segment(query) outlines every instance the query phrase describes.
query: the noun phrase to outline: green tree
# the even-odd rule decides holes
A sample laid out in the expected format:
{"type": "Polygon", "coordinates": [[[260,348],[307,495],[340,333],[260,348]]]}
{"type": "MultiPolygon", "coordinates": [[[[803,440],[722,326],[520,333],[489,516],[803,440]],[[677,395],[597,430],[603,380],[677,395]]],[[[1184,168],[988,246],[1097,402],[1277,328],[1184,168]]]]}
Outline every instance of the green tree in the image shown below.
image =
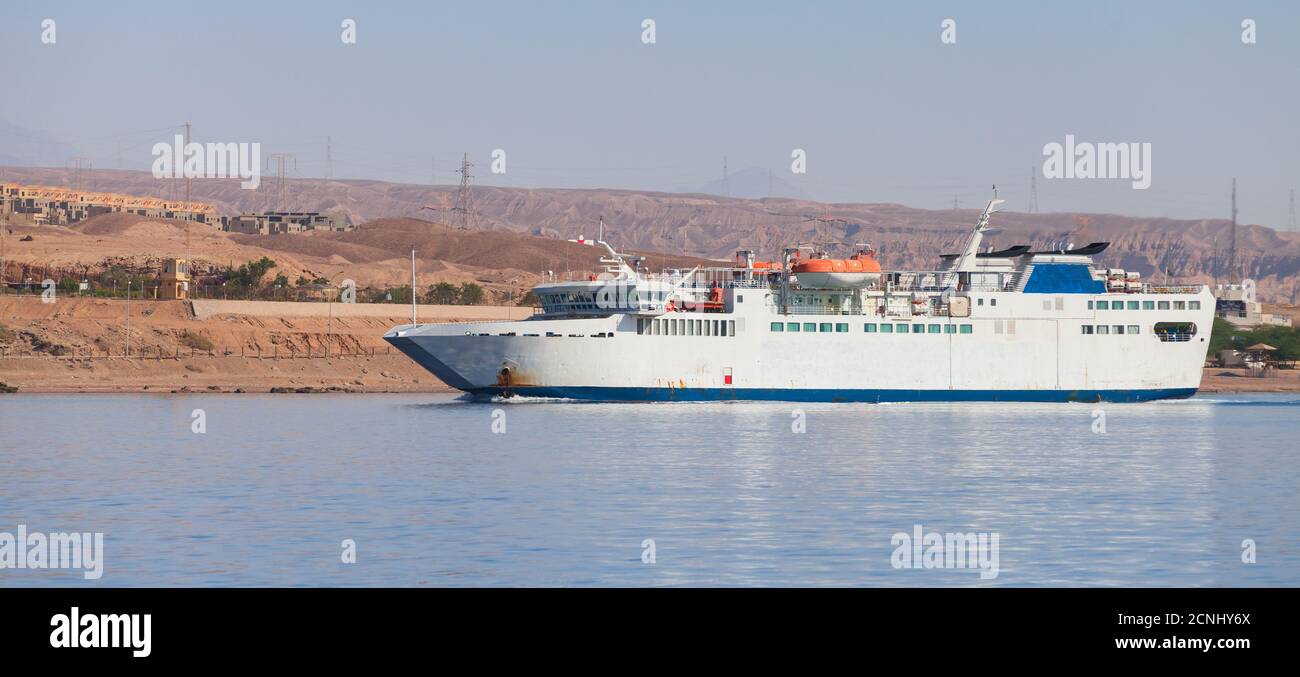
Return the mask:
{"type": "Polygon", "coordinates": [[[1242,350],[1255,343],[1263,343],[1276,347],[1275,359],[1286,362],[1300,359],[1300,329],[1281,326],[1263,326],[1250,329],[1239,328],[1220,318],[1215,318],[1209,348],[1211,356],[1217,355],[1218,351],[1228,349],[1242,350]]]}
{"type": "Polygon", "coordinates": [[[434,304],[449,305],[458,303],[459,295],[457,288],[453,285],[447,282],[440,282],[430,286],[427,295],[427,301],[434,304]]]}
{"type": "Polygon", "coordinates": [[[411,302],[411,286],[402,286],[383,290],[376,294],[374,298],[374,302],[379,303],[385,303],[408,304],[411,302]],[[391,300],[388,298],[391,294],[391,300]]]}
{"type": "Polygon", "coordinates": [[[272,269],[276,267],[276,263],[268,257],[264,256],[258,260],[240,265],[238,269],[228,268],[224,271],[223,277],[229,283],[239,287],[260,287],[264,276],[272,269]]]}
{"type": "Polygon", "coordinates": [[[467,282],[462,284],[457,295],[457,300],[460,305],[475,305],[482,304],[485,297],[485,292],[482,286],[475,283],[467,282]]]}

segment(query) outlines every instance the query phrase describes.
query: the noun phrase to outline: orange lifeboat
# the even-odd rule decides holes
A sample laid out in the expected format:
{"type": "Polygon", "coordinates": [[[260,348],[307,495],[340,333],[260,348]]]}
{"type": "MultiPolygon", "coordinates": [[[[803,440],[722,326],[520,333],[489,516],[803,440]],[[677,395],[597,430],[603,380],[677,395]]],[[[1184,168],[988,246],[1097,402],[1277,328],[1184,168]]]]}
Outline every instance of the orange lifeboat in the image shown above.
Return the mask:
{"type": "Polygon", "coordinates": [[[880,279],[881,268],[873,253],[868,250],[861,250],[847,259],[834,259],[823,256],[798,261],[792,265],[792,272],[796,277],[800,287],[809,288],[858,288],[872,285],[880,279]]]}

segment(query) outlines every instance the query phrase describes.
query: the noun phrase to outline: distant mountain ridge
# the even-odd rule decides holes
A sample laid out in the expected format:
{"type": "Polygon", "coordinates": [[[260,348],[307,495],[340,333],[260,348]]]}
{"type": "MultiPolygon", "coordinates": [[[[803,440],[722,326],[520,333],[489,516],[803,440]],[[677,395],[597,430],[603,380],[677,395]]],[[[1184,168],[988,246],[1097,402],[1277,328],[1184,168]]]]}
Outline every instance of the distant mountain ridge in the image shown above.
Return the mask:
{"type": "MultiPolygon", "coordinates": [[[[976,218],[978,209],[926,210],[895,204],[823,203],[791,198],[750,199],[703,194],[601,189],[533,189],[478,186],[472,190],[478,228],[510,231],[563,239],[595,236],[603,215],[606,239],[622,248],[729,259],[736,249],[752,249],[769,258],[778,257],[782,247],[809,242],[846,245],[867,241],[878,248],[885,267],[927,269],[937,266],[939,254],[954,251],[976,218]]],[[[1229,222],[1225,219],[1180,220],[1100,214],[1000,212],[992,221],[997,230],[984,243],[1000,247],[1023,243],[1039,249],[1103,240],[1112,244],[1098,259],[1101,265],[1139,271],[1147,278],[1167,275],[1189,282],[1210,282],[1217,273],[1226,277],[1229,222]]],[[[456,187],[403,184],[363,180],[299,179],[288,184],[286,204],[279,205],[274,178],[264,177],[259,190],[240,190],[237,180],[194,180],[193,199],[214,202],[225,213],[276,209],[343,212],[355,222],[404,217],[452,221],[449,207],[455,203],[456,187]]],[[[1257,225],[1238,225],[1239,270],[1258,281],[1261,299],[1292,304],[1300,300],[1300,234],[1278,232],[1257,225]]],[[[156,180],[147,172],[96,170],[82,174],[83,188],[162,197],[184,196],[182,181],[156,180]]],[[[4,180],[70,186],[74,173],[64,169],[4,168],[4,180]]]]}

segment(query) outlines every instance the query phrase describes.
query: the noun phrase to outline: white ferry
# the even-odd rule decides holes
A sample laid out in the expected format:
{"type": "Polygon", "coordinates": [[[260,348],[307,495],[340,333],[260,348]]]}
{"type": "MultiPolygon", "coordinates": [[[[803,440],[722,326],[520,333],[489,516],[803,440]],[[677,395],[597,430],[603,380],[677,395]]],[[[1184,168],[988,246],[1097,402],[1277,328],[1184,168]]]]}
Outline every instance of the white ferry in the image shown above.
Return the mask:
{"type": "Polygon", "coordinates": [[[1108,247],[1105,242],[1054,251],[1033,251],[1022,245],[995,252],[979,249],[990,218],[1002,200],[990,199],[960,253],[941,256],[942,264],[934,271],[882,271],[869,247],[843,260],[794,246],[777,262],[758,262],[750,251],[738,252],[733,265],[651,274],[642,271],[640,258],[617,253],[606,244],[605,272],[580,281],[548,282],[534,288],[542,309],[529,320],[403,325],[392,328],[384,338],[450,386],[479,396],[531,396],[601,400],[769,400],[866,402],[937,401],[1127,402],[1190,397],[1199,387],[1216,302],[1208,287],[1155,285],[1126,270],[1094,270],[1091,257],[1108,247]]]}

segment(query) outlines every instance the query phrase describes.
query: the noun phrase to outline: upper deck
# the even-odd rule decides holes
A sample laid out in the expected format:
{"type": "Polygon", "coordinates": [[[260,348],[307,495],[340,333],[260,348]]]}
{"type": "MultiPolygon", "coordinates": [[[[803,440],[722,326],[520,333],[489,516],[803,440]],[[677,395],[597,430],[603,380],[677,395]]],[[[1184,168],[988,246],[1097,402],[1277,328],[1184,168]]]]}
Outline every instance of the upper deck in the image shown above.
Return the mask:
{"type": "MultiPolygon", "coordinates": [[[[1002,294],[1099,295],[1194,295],[1202,292],[1203,286],[1146,282],[1134,271],[1094,269],[1092,257],[1107,249],[1109,243],[1097,242],[1079,248],[1033,251],[1025,244],[998,251],[979,251],[989,217],[1002,201],[990,199],[960,253],[941,255],[941,268],[927,271],[891,271],[842,275],[821,273],[802,275],[800,265],[817,259],[800,259],[801,246],[786,249],[780,262],[756,262],[751,251],[738,252],[733,264],[649,274],[628,264],[628,259],[600,241],[608,252],[604,271],[585,280],[543,283],[534,288],[547,318],[608,316],[617,313],[653,316],[682,311],[709,313],[733,312],[736,298],[748,290],[762,291],[762,302],[780,314],[795,314],[947,316],[970,306],[972,295],[1002,294]]],[[[839,265],[840,259],[819,262],[839,265]]]]}

